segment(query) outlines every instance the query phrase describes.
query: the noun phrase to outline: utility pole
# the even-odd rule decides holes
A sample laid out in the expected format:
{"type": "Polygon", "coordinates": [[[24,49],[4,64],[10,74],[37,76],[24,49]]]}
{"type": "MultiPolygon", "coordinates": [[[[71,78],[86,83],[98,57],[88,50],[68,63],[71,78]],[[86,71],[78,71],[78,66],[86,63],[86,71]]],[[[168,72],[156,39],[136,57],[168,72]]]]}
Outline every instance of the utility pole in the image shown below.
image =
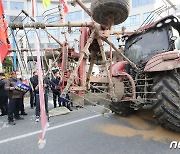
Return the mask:
{"type": "MultiPolygon", "coordinates": [[[[17,71],[17,59],[16,61],[17,56],[16,52],[13,52],[13,63],[14,71],[17,71]]],[[[15,39],[14,41],[15,38],[12,38],[12,43],[13,49],[16,49],[15,39]]],[[[12,30],[13,36],[14,34],[14,30],[12,30]]]]}

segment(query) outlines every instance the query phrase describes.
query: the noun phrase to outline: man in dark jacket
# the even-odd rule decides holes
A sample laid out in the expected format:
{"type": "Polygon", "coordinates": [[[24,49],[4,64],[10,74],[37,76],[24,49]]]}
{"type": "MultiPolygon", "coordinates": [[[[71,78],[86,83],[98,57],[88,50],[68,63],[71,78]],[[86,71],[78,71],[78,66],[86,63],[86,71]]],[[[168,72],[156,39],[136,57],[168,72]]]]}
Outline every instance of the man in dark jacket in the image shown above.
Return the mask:
{"type": "MultiPolygon", "coordinates": [[[[51,83],[51,87],[53,94],[53,98],[54,108],[56,108],[57,104],[56,105],[57,97],[59,98],[60,96],[60,80],[59,73],[57,70],[55,73],[54,71],[54,76],[51,80],[50,85],[51,83]]],[[[59,101],[59,106],[61,106],[60,102],[59,101]]]]}
{"type": "Polygon", "coordinates": [[[12,125],[16,125],[15,124],[13,117],[13,113],[14,114],[14,118],[17,120],[21,120],[24,118],[20,117],[19,113],[21,102],[21,100],[23,96],[23,92],[21,92],[15,89],[14,87],[15,85],[18,81],[17,77],[17,73],[16,72],[12,72],[12,77],[9,79],[9,83],[6,88],[10,89],[9,90],[9,99],[10,99],[8,107],[8,123],[12,125]]]}
{"type": "MultiPolygon", "coordinates": [[[[32,80],[33,89],[34,87],[35,96],[36,110],[35,109],[36,115],[36,122],[39,122],[40,116],[40,100],[39,89],[38,80],[38,76],[37,74],[34,78],[33,82],[32,80]]],[[[48,95],[49,83],[49,79],[46,77],[45,76],[43,84],[44,88],[44,94],[45,104],[46,114],[49,121],[48,108],[48,95]]]]}
{"type": "Polygon", "coordinates": [[[35,79],[37,75],[37,71],[35,71],[34,70],[33,75],[30,79],[30,81],[32,85],[30,86],[32,86],[30,90],[30,105],[32,109],[35,105],[35,101],[36,103],[35,99],[35,95],[34,86],[33,87],[34,80],[37,80],[35,79]]]}
{"type": "Polygon", "coordinates": [[[8,82],[9,81],[5,78],[5,74],[1,72],[0,73],[0,103],[1,115],[0,116],[2,116],[7,115],[7,111],[8,101],[8,92],[6,88],[5,90],[5,86],[8,82]]]}

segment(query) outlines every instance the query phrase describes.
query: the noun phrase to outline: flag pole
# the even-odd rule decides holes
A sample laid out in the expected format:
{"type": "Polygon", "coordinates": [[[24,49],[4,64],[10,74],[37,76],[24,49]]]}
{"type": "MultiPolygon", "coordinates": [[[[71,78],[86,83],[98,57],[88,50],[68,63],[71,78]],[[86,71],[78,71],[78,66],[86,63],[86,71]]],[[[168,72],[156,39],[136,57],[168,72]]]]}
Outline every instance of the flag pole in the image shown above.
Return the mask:
{"type": "Polygon", "coordinates": [[[2,0],[0,0],[0,53],[1,51],[0,56],[0,71],[3,71],[2,61],[3,62],[5,57],[9,54],[8,49],[9,47],[10,49],[10,43],[8,39],[7,26],[7,24],[5,20],[5,16],[3,4],[2,0]]]}
{"type": "Polygon", "coordinates": [[[0,55],[0,72],[3,72],[2,64],[1,59],[1,53],[0,55]]]}

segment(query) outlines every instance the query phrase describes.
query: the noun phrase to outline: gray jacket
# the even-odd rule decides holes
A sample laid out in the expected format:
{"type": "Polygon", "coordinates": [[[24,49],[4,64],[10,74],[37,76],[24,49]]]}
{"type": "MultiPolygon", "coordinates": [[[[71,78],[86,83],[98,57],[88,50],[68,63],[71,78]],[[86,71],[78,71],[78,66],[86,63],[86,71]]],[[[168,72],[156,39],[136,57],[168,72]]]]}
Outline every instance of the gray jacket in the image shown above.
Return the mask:
{"type": "Polygon", "coordinates": [[[23,98],[23,94],[24,96],[23,92],[22,92],[15,90],[10,90],[10,87],[14,87],[15,83],[19,80],[16,78],[11,78],[10,77],[9,82],[6,86],[6,89],[9,89],[9,97],[12,98],[23,98]]]}

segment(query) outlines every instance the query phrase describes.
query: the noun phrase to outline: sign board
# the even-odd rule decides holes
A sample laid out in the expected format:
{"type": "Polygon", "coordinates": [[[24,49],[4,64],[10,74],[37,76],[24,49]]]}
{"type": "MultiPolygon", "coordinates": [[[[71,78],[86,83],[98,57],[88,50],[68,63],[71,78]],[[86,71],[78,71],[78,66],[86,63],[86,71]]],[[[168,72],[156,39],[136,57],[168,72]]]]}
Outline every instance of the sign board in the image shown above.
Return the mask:
{"type": "Polygon", "coordinates": [[[30,86],[27,85],[20,81],[19,81],[17,82],[16,82],[14,86],[15,90],[22,92],[25,94],[26,93],[30,90],[30,86]]]}
{"type": "Polygon", "coordinates": [[[66,98],[60,97],[58,98],[58,102],[66,102],[64,103],[69,102],[69,96],[70,95],[66,94],[66,98]]]}

